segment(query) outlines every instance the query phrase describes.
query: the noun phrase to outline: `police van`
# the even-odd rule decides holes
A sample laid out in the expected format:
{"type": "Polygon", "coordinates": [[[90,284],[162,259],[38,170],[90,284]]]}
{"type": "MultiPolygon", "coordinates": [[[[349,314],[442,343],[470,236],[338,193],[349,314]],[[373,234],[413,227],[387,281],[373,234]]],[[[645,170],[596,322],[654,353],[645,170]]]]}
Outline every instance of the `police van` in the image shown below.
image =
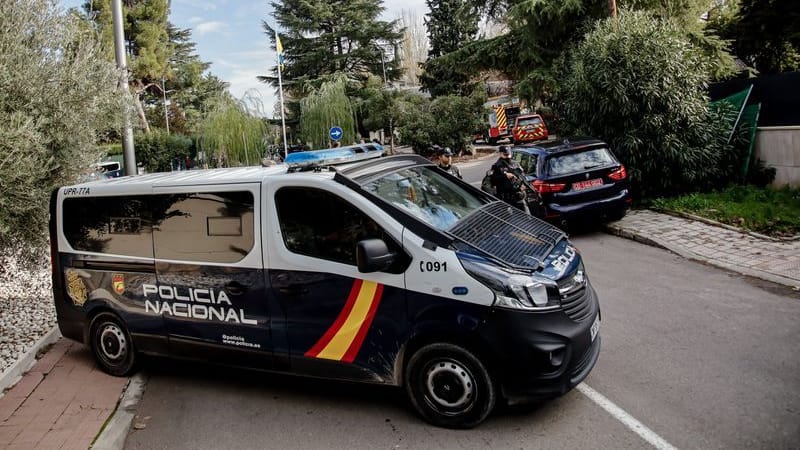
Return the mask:
{"type": "Polygon", "coordinates": [[[163,355],[317,377],[403,386],[418,414],[434,425],[457,428],[474,427],[485,419],[498,401],[513,403],[562,395],[583,380],[594,366],[600,350],[598,298],[586,274],[580,254],[561,231],[445,173],[418,155],[383,156],[379,144],[289,154],[286,163],[273,166],[186,171],[110,179],[61,188],[52,193],[50,224],[54,298],[61,334],[89,346],[102,370],[119,377],[131,374],[140,354],[163,355]]]}

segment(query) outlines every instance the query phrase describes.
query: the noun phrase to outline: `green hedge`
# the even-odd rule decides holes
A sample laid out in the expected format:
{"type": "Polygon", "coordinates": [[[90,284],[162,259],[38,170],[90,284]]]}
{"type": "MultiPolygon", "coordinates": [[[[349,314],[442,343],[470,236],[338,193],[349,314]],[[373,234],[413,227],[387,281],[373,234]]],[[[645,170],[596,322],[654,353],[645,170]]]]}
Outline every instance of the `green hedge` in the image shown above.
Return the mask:
{"type": "Polygon", "coordinates": [[[148,172],[160,172],[172,170],[171,162],[178,158],[182,161],[186,156],[193,157],[196,153],[195,144],[192,138],[183,135],[173,134],[167,134],[164,130],[155,129],[149,134],[137,134],[134,138],[134,145],[137,163],[141,163],[145,167],[148,172]]]}
{"type": "Polygon", "coordinates": [[[685,31],[674,24],[639,12],[625,12],[617,19],[600,20],[560,66],[558,104],[566,133],[592,136],[605,140],[629,170],[635,195],[648,198],[722,186],[741,177],[742,157],[741,147],[727,143],[731,122],[729,108],[710,109],[705,91],[714,62],[687,38],[685,31]]]}

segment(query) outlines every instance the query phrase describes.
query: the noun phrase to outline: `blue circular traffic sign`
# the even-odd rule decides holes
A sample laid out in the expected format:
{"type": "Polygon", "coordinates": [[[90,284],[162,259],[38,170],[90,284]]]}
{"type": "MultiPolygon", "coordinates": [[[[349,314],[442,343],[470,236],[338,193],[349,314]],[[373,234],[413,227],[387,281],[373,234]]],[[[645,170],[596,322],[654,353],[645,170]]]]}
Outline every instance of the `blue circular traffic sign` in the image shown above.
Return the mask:
{"type": "Polygon", "coordinates": [[[339,141],[341,140],[343,136],[343,132],[342,128],[337,126],[334,126],[330,128],[329,133],[330,138],[334,141],[339,141]]]}

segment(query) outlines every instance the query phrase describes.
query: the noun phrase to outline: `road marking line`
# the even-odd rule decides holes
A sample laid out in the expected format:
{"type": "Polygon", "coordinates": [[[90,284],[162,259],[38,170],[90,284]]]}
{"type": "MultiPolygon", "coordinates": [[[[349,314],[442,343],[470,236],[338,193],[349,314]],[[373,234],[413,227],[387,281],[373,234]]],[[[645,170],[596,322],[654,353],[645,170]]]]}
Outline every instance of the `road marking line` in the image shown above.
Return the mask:
{"type": "Polygon", "coordinates": [[[605,410],[611,415],[656,448],[663,450],[676,450],[676,448],[618,406],[586,384],[582,383],[576,387],[579,391],[605,410]]]}

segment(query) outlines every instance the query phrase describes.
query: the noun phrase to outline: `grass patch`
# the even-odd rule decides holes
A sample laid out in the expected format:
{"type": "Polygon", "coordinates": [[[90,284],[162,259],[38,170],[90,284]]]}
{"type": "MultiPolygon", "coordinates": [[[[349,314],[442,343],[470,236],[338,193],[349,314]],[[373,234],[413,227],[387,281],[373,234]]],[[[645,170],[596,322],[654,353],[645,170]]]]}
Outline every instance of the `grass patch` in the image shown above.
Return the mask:
{"type": "Polygon", "coordinates": [[[737,186],[729,187],[721,191],[706,193],[695,193],[675,198],[662,198],[654,200],[652,206],[657,209],[673,210],[692,214],[760,233],[778,237],[794,236],[800,234],[800,189],[785,188],[781,189],[761,188],[753,186],[737,186]]]}

